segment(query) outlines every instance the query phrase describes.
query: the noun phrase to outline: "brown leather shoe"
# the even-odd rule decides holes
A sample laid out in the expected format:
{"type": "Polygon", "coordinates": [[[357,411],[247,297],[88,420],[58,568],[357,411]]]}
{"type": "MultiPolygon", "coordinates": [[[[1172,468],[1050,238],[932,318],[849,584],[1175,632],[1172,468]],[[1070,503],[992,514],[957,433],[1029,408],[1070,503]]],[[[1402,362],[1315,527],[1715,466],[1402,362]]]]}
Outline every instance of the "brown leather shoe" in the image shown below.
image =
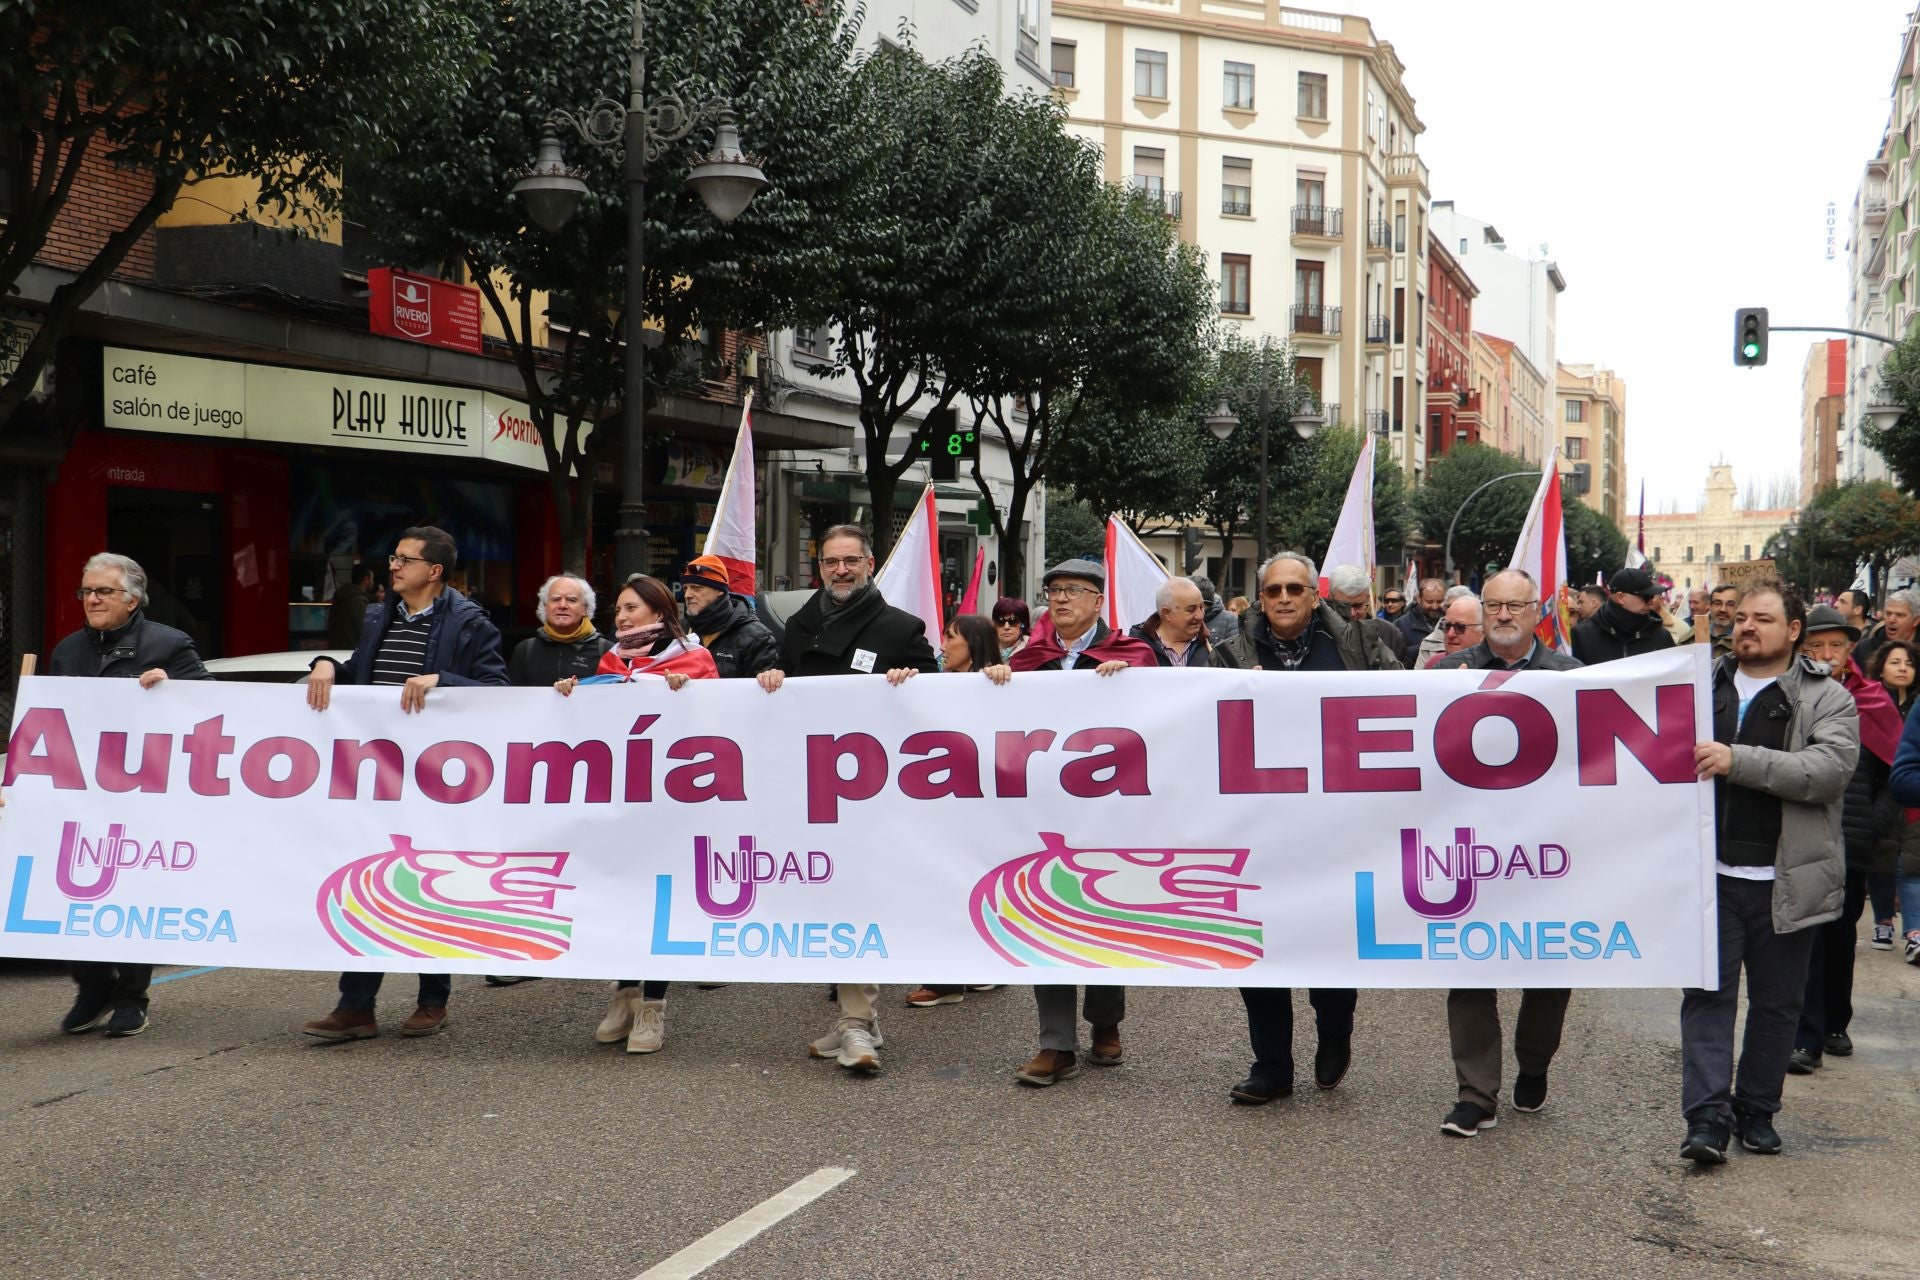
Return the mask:
{"type": "Polygon", "coordinates": [[[1016,1073],[1016,1079],[1023,1083],[1038,1087],[1048,1087],[1059,1081],[1071,1078],[1079,1073],[1080,1067],[1074,1052],[1049,1049],[1042,1049],[1016,1073]]]}
{"type": "Polygon", "coordinates": [[[431,1035],[439,1032],[447,1023],[447,1009],[443,1006],[422,1006],[417,1007],[401,1026],[402,1036],[417,1037],[431,1035]]]}
{"type": "Polygon", "coordinates": [[[1092,1065],[1101,1066],[1117,1065],[1124,1060],[1124,1050],[1120,1039],[1119,1028],[1115,1026],[1093,1027],[1089,1061],[1092,1065]]]}
{"type": "Polygon", "coordinates": [[[371,1038],[378,1035],[378,1027],[372,1010],[336,1010],[325,1017],[304,1023],[302,1029],[305,1034],[326,1040],[334,1041],[371,1038]]]}

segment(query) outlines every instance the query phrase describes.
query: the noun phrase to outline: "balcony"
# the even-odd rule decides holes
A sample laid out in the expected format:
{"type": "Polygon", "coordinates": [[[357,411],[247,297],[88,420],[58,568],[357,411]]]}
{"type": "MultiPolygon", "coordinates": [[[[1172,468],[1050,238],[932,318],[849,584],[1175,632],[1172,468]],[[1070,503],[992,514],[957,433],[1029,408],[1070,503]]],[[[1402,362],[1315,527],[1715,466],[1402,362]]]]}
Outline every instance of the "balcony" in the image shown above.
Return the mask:
{"type": "Polygon", "coordinates": [[[1391,327],[1389,319],[1384,315],[1375,315],[1367,319],[1364,340],[1367,345],[1387,345],[1391,336],[1391,327]]]}
{"type": "Polygon", "coordinates": [[[1127,180],[1127,186],[1158,204],[1167,217],[1177,220],[1181,217],[1182,197],[1180,191],[1167,191],[1161,178],[1147,175],[1132,175],[1127,180]]]}
{"type": "Polygon", "coordinates": [[[1369,256],[1385,255],[1391,252],[1392,242],[1391,224],[1386,219],[1373,219],[1367,225],[1367,235],[1366,250],[1369,256]]]}
{"type": "Polygon", "coordinates": [[[1292,210],[1291,228],[1294,239],[1324,239],[1337,240],[1343,238],[1343,209],[1316,205],[1295,205],[1292,210]]]}
{"type": "Polygon", "coordinates": [[[1367,431],[1384,436],[1388,433],[1389,417],[1388,412],[1377,410],[1368,412],[1365,416],[1365,423],[1367,431]]]}
{"type": "Polygon", "coordinates": [[[1412,152],[1400,152],[1387,155],[1387,178],[1390,186],[1416,186],[1423,191],[1428,189],[1429,175],[1427,167],[1419,156],[1412,152]]]}
{"type": "Polygon", "coordinates": [[[1888,201],[1886,187],[1882,184],[1869,186],[1863,200],[1863,220],[1867,226],[1877,226],[1884,222],[1888,209],[1888,201]]]}
{"type": "Polygon", "coordinates": [[[1322,403],[1320,407],[1326,420],[1325,425],[1329,427],[1339,427],[1343,425],[1342,413],[1342,406],[1340,402],[1322,403]]]}
{"type": "Polygon", "coordinates": [[[1250,217],[1252,213],[1251,200],[1222,199],[1221,214],[1225,216],[1250,217]]]}
{"type": "Polygon", "coordinates": [[[1296,305],[1291,308],[1290,332],[1294,335],[1309,341],[1319,339],[1336,339],[1342,334],[1342,308],[1307,305],[1296,305]]]}

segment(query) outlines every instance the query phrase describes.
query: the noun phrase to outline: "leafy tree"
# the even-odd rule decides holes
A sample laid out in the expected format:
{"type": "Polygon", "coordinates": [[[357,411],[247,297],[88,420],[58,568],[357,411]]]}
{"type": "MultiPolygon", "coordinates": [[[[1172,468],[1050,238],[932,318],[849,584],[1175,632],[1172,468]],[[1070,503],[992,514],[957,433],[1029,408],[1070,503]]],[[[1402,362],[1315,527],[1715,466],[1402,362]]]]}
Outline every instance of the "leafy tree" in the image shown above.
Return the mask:
{"type": "Polygon", "coordinates": [[[1568,555],[1567,579],[1572,585],[1594,582],[1596,575],[1609,575],[1625,565],[1629,551],[1627,537],[1615,524],[1577,498],[1563,492],[1562,504],[1568,555]]]}
{"type": "Polygon", "coordinates": [[[26,179],[0,236],[0,293],[13,293],[72,199],[85,164],[103,156],[145,182],[146,197],[125,213],[94,202],[116,224],[74,280],[54,290],[39,333],[26,347],[14,377],[0,388],[0,428],[9,424],[84,303],[112,275],[192,176],[232,171],[259,179],[258,208],[293,220],[337,207],[336,177],[348,163],[392,156],[413,130],[477,68],[471,0],[203,0],[189,7],[94,0],[0,4],[0,47],[15,51],[0,60],[0,131],[15,141],[26,179]]]}
{"type": "MultiPolygon", "coordinates": [[[[1327,550],[1365,439],[1359,430],[1338,428],[1322,431],[1293,447],[1276,485],[1273,507],[1274,546],[1297,548],[1319,560],[1327,550]]],[[[1411,526],[1408,498],[1403,472],[1388,459],[1383,465],[1376,455],[1372,493],[1376,563],[1395,563],[1411,526]]]]}
{"type": "MultiPolygon", "coordinates": [[[[1490,483],[1509,473],[1539,474],[1538,466],[1483,444],[1458,444],[1429,468],[1427,481],[1411,495],[1411,511],[1426,538],[1444,544],[1452,527],[1452,558],[1463,580],[1507,567],[1512,555],[1535,489],[1522,477],[1490,483]],[[1483,484],[1489,487],[1473,496],[1483,484]]],[[[1575,502],[1569,498],[1562,506],[1569,509],[1575,502]]]]}
{"type": "MultiPolygon", "coordinates": [[[[622,395],[628,199],[620,157],[565,133],[567,156],[590,188],[572,219],[556,234],[531,226],[509,193],[511,171],[530,161],[547,111],[580,111],[604,94],[625,99],[632,16],[630,0],[520,0],[485,8],[488,63],[417,131],[406,162],[353,175],[348,196],[389,255],[406,262],[461,261],[504,331],[547,456],[548,491],[561,521],[566,566],[583,571],[593,489],[594,425],[622,395]],[[544,292],[564,331],[555,350],[539,344],[533,295],[544,292]]],[[[704,120],[682,142],[666,144],[647,167],[644,286],[648,318],[676,336],[707,327],[761,328],[791,322],[828,254],[821,223],[833,216],[861,159],[851,143],[861,127],[844,93],[855,30],[834,0],[795,6],[785,0],[675,0],[646,6],[648,93],[656,106],[672,93],[691,106],[721,95],[735,108],[746,147],[759,155],[770,183],[734,223],[720,224],[685,183],[695,156],[711,146],[712,120],[704,120]]],[[[653,392],[676,376],[669,367],[648,384],[653,392]]]]}
{"type": "Polygon", "coordinates": [[[1151,522],[1179,522],[1196,510],[1204,455],[1203,432],[1196,413],[1184,406],[1170,413],[1128,412],[1103,397],[1087,396],[1073,428],[1056,446],[1049,470],[1054,481],[1070,486],[1074,496],[1095,510],[1119,517],[1138,533],[1151,522]]]}
{"type": "MultiPolygon", "coordinates": [[[[1062,489],[1050,490],[1046,511],[1045,558],[1050,565],[1073,557],[1104,558],[1105,534],[1105,519],[1095,513],[1091,506],[1062,489]]],[[[1020,590],[1018,582],[1008,585],[1003,577],[1003,590],[1010,594],[1020,590]]]]}
{"type": "Polygon", "coordinates": [[[1257,522],[1260,478],[1260,386],[1266,385],[1269,470],[1269,550],[1279,548],[1285,539],[1278,539],[1290,460],[1311,444],[1300,440],[1290,420],[1311,397],[1310,391],[1297,381],[1291,344],[1265,336],[1252,343],[1235,330],[1228,330],[1213,352],[1204,386],[1210,412],[1222,402],[1239,418],[1239,425],[1225,441],[1209,437],[1203,444],[1203,461],[1198,513],[1222,540],[1222,559],[1230,563],[1237,534],[1257,522]]]}
{"type": "Polygon", "coordinates": [[[1920,549],[1920,503],[1884,480],[1845,483],[1821,490],[1802,512],[1793,533],[1783,530],[1769,541],[1767,552],[1777,560],[1784,578],[1813,590],[1842,589],[1854,581],[1858,565],[1865,564],[1875,586],[1885,581],[1886,570],[1902,556],[1920,549]]]}
{"type": "Polygon", "coordinates": [[[1885,459],[1900,488],[1909,493],[1920,493],[1920,332],[1910,332],[1882,361],[1879,367],[1878,394],[1887,401],[1903,406],[1905,412],[1891,427],[1883,428],[1868,423],[1862,432],[1865,442],[1885,459]]]}

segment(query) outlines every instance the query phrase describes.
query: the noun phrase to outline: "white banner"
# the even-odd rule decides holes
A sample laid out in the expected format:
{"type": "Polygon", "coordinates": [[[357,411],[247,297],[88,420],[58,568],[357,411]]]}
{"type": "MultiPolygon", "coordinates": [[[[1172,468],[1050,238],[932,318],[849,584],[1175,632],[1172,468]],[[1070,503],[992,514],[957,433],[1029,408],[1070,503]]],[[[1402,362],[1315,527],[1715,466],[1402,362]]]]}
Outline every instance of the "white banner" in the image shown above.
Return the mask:
{"type": "Polygon", "coordinates": [[[1712,985],[1716,979],[1711,787],[1693,780],[1692,746],[1708,733],[1705,653],[1693,645],[1584,672],[1275,674],[1181,669],[1019,674],[1004,688],[972,675],[923,676],[898,687],[863,676],[794,680],[771,696],[747,680],[586,686],[567,699],[549,690],[435,689],[422,713],[403,716],[395,688],[338,688],[326,713],[306,709],[303,688],[42,678],[22,680],[0,814],[0,891],[7,893],[0,954],[242,966],[735,981],[1048,982],[1117,978],[1132,984],[1447,987],[1712,985]]]}

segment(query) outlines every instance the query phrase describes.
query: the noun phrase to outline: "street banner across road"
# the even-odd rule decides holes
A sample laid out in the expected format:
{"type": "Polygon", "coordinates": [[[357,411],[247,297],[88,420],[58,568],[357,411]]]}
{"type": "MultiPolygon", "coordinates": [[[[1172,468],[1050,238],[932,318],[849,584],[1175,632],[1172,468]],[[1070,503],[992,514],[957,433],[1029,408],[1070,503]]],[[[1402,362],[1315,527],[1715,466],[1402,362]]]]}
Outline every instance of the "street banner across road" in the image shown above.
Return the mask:
{"type": "Polygon", "coordinates": [[[1188,670],[1016,674],[1004,688],[976,676],[796,679],[770,695],[750,681],[638,682],[577,690],[435,689],[422,713],[402,715],[394,688],[337,688],[326,713],[308,710],[302,688],[32,677],[21,682],[0,819],[1,954],[205,965],[742,981],[1022,982],[1439,987],[1712,985],[1716,981],[1711,788],[1693,780],[1692,745],[1707,734],[1706,655],[1693,645],[1584,672],[1267,673],[1188,670]]]}

